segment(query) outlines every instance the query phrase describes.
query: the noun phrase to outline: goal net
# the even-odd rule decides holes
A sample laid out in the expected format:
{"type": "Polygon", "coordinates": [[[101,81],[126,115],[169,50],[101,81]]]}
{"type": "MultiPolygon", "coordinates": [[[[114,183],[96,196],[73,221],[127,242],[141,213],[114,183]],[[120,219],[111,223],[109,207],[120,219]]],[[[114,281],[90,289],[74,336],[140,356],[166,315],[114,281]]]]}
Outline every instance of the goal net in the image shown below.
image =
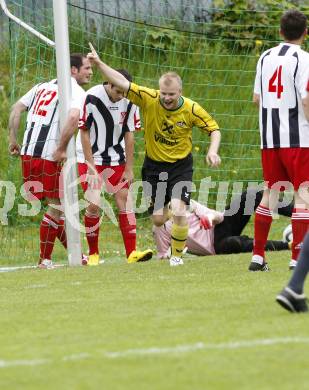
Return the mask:
{"type": "MultiPolygon", "coordinates": [[[[73,0],[67,2],[68,6],[70,38],[70,52],[89,52],[88,42],[91,41],[106,62],[116,68],[127,68],[133,76],[134,81],[139,84],[157,88],[158,79],[162,73],[171,70],[177,71],[183,79],[183,94],[201,104],[217,121],[222,132],[222,140],[220,152],[222,163],[218,169],[210,169],[205,163],[205,156],[210,139],[196,128],[193,132],[194,182],[196,190],[192,197],[214,208],[223,209],[232,195],[238,194],[249,185],[254,186],[262,181],[260,159],[258,121],[257,111],[252,102],[252,93],[256,62],[261,52],[279,41],[278,28],[280,16],[284,10],[281,1],[235,2],[212,0],[191,1],[169,0],[162,1],[130,0],[115,1],[73,0]]],[[[22,183],[20,160],[9,157],[5,174],[1,179],[13,182],[16,188],[13,205],[6,205],[6,212],[2,214],[0,263],[6,263],[10,261],[35,263],[38,256],[38,226],[43,211],[35,213],[19,191],[22,183]]],[[[53,49],[14,23],[6,21],[9,25],[10,79],[7,87],[10,103],[13,103],[38,82],[49,80],[56,76],[55,54],[53,49]]],[[[52,1],[14,0],[6,2],[11,12],[49,38],[53,40],[52,1]]],[[[107,209],[103,218],[100,233],[100,250],[103,257],[126,258],[119,229],[108,217],[113,211],[114,206],[113,199],[106,197],[107,209]]],[[[140,187],[137,183],[133,191],[137,214],[137,239],[140,246],[152,245],[152,233],[140,187]]],[[[144,152],[143,131],[135,134],[135,180],[139,181],[144,152]]],[[[65,259],[66,255],[60,244],[56,244],[53,257],[57,260],[65,259]]],[[[305,10],[305,1],[292,1],[285,5],[305,10]]],[[[95,70],[91,85],[102,82],[102,76],[95,70]]],[[[2,188],[2,201],[9,188],[2,188]]],[[[84,252],[87,247],[85,238],[82,242],[84,252]]],[[[21,126],[20,133],[21,140],[23,133],[21,126]]]]}

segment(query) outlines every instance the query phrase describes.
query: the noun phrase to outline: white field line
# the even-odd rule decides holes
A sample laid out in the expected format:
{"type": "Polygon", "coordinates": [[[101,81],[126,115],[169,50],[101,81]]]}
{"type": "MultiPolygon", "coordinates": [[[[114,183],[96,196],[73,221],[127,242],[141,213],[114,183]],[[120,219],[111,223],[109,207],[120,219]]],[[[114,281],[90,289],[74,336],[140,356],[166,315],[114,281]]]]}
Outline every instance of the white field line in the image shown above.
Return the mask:
{"type": "Polygon", "coordinates": [[[208,344],[200,342],[194,344],[184,345],[180,345],[173,347],[155,347],[143,349],[131,349],[122,351],[114,352],[108,352],[104,355],[109,358],[119,358],[133,356],[158,355],[163,355],[185,353],[193,352],[203,350],[235,350],[245,348],[249,348],[282,344],[305,343],[309,343],[309,338],[295,337],[288,337],[286,338],[262,339],[243,341],[235,341],[224,343],[212,344],[208,344]]]}
{"type": "Polygon", "coordinates": [[[54,364],[72,361],[82,361],[90,359],[96,359],[100,358],[115,359],[131,357],[165,355],[191,353],[191,352],[207,350],[237,350],[245,348],[266,347],[274,345],[297,344],[309,344],[309,337],[289,337],[285,338],[261,339],[245,341],[233,341],[225,343],[208,343],[198,342],[194,344],[180,345],[173,347],[154,347],[142,349],[130,349],[121,351],[107,352],[99,352],[89,353],[85,352],[64,356],[58,360],[54,359],[32,359],[28,360],[24,359],[16,360],[0,360],[0,368],[8,368],[22,366],[36,366],[54,364]]]}
{"type": "MultiPolygon", "coordinates": [[[[26,269],[33,269],[38,268],[37,265],[24,265],[24,266],[0,267],[0,273],[3,272],[11,272],[26,269]]],[[[54,264],[54,268],[56,268],[68,266],[68,264],[66,263],[61,263],[59,264],[54,264]]],[[[105,263],[105,261],[104,259],[100,259],[99,262],[100,265],[105,263]]]]}
{"type": "MultiPolygon", "coordinates": [[[[5,272],[10,272],[27,269],[34,269],[38,268],[37,265],[24,265],[26,266],[22,266],[4,267],[0,267],[0,273],[5,272]]],[[[57,268],[66,266],[68,264],[55,264],[54,267],[57,268]]],[[[49,269],[48,271],[50,271],[49,269]]]]}

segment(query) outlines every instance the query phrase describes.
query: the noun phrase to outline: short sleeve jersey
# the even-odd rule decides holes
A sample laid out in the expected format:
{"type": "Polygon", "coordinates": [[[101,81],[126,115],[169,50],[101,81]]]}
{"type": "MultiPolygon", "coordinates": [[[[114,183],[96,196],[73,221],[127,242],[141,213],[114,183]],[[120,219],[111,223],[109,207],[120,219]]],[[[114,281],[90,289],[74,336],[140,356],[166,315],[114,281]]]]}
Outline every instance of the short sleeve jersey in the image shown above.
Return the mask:
{"type": "Polygon", "coordinates": [[[90,139],[94,161],[96,165],[104,165],[113,166],[120,165],[125,163],[125,147],[124,136],[127,131],[131,132],[140,128],[139,110],[137,106],[131,103],[128,99],[124,98],[117,102],[112,102],[109,97],[103,84],[90,88],[87,93],[82,116],[79,125],[80,130],[77,137],[76,143],[77,161],[83,163],[85,160],[80,135],[80,131],[90,131],[90,139]]]}
{"type": "MultiPolygon", "coordinates": [[[[59,122],[58,91],[58,85],[56,79],[35,86],[19,100],[26,106],[28,112],[26,125],[21,152],[21,155],[26,155],[53,161],[52,153],[56,150],[60,136],[59,122]]],[[[85,95],[85,91],[79,86],[74,78],[71,78],[71,87],[72,97],[70,105],[70,109],[78,109],[81,113],[85,95]]]]}
{"type": "Polygon", "coordinates": [[[288,43],[281,43],[281,44],[264,52],[259,59],[257,65],[254,89],[254,93],[260,95],[260,102],[259,117],[261,141],[261,148],[309,147],[309,124],[305,117],[302,105],[302,100],[306,95],[306,87],[308,78],[309,60],[309,54],[301,49],[299,45],[288,43]]]}
{"type": "Polygon", "coordinates": [[[131,84],[127,95],[128,99],[140,107],[143,116],[144,124],[144,132],[146,155],[151,159],[155,161],[166,162],[174,162],[187,156],[192,151],[192,128],[195,126],[208,133],[219,129],[218,123],[197,103],[187,98],[183,97],[183,104],[178,108],[174,110],[168,110],[164,108],[160,101],[160,94],[158,90],[146,88],[132,83],[131,84]]]}

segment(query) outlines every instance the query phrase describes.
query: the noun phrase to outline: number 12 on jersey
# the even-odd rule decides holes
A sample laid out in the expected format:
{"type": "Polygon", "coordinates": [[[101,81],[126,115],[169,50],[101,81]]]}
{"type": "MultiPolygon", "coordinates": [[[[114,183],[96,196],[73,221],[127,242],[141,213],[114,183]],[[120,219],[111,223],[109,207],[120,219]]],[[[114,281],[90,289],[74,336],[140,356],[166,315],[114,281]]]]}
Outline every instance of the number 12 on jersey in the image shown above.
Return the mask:
{"type": "Polygon", "coordinates": [[[280,99],[283,91],[283,86],[281,82],[282,66],[281,64],[275,71],[271,78],[270,77],[268,91],[277,93],[277,98],[280,99]]]}

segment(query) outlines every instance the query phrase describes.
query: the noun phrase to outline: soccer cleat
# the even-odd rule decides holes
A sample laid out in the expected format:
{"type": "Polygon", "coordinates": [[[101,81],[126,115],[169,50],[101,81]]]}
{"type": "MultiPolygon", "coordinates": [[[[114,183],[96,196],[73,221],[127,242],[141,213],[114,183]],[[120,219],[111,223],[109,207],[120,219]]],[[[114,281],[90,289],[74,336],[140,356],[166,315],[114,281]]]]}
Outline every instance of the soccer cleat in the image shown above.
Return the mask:
{"type": "Polygon", "coordinates": [[[53,269],[54,267],[53,262],[52,264],[52,260],[48,259],[43,259],[43,261],[42,259],[38,265],[38,268],[43,269],[53,269]]]}
{"type": "Polygon", "coordinates": [[[289,264],[289,270],[294,270],[297,264],[297,261],[292,259],[289,264]]]}
{"type": "Polygon", "coordinates": [[[182,265],[184,264],[182,258],[174,256],[172,256],[169,260],[170,266],[175,266],[182,265]]]}
{"type": "Polygon", "coordinates": [[[268,265],[263,257],[259,255],[253,255],[252,258],[252,260],[250,264],[248,270],[251,271],[269,271],[269,269],[268,265]]]}
{"type": "Polygon", "coordinates": [[[308,310],[307,299],[304,294],[298,294],[288,287],[285,287],[281,292],[278,296],[277,294],[276,300],[282,307],[291,312],[296,313],[307,312],[308,310]]]}
{"type": "Polygon", "coordinates": [[[250,271],[266,271],[266,272],[270,270],[268,266],[268,263],[264,262],[262,263],[264,264],[260,264],[255,262],[251,262],[248,269],[250,271]]]}
{"type": "Polygon", "coordinates": [[[151,259],[153,255],[153,251],[149,249],[148,249],[144,251],[135,251],[137,250],[132,251],[128,258],[127,257],[127,262],[130,263],[142,262],[147,261],[151,259]]]}
{"type": "Polygon", "coordinates": [[[95,254],[89,255],[88,260],[88,261],[87,265],[90,266],[97,266],[99,263],[99,256],[96,252],[95,254]]]}

